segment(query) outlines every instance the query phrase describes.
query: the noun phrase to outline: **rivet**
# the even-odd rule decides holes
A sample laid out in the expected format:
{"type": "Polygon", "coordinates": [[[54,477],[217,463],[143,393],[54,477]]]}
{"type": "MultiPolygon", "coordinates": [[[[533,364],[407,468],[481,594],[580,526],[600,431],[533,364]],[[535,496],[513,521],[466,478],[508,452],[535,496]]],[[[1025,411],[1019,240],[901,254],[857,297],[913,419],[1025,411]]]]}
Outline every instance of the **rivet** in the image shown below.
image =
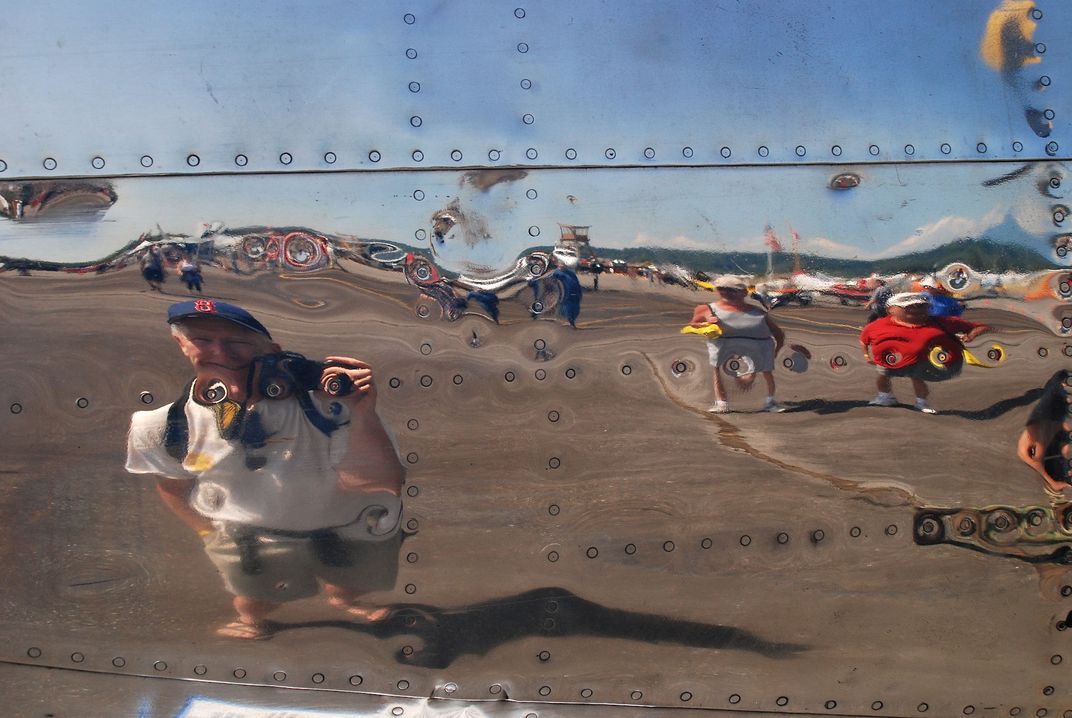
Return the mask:
{"type": "Polygon", "coordinates": [[[915,154],[915,149],[913,145],[909,144],[907,144],[904,149],[905,154],[910,156],[915,154]]]}
{"type": "Polygon", "coordinates": [[[276,671],[273,675],[273,679],[277,682],[285,682],[287,675],[284,671],[276,671]]]}
{"type": "Polygon", "coordinates": [[[712,539],[708,538],[704,538],[701,542],[701,549],[709,549],[712,547],[713,543],[712,539]]]}
{"type": "Polygon", "coordinates": [[[1039,718],[1044,718],[1047,714],[1048,716],[1048,710],[1045,708],[1040,708],[1036,711],[1035,715],[1039,718]]]}
{"type": "Polygon", "coordinates": [[[869,153],[873,156],[877,156],[880,152],[880,148],[876,145],[870,145],[868,149],[869,153]]]}
{"type": "Polygon", "coordinates": [[[1038,350],[1038,356],[1042,358],[1045,358],[1048,354],[1048,350],[1044,347],[1040,347],[1038,350]]]}
{"type": "Polygon", "coordinates": [[[10,410],[12,414],[19,414],[23,411],[23,407],[19,402],[15,402],[10,405],[10,410]]]}
{"type": "Polygon", "coordinates": [[[335,153],[329,151],[324,154],[323,158],[326,164],[333,164],[337,161],[337,157],[335,153]]]}
{"type": "Polygon", "coordinates": [[[148,155],[143,155],[140,159],[140,163],[142,167],[148,168],[152,166],[154,161],[152,157],[148,155]]]}
{"type": "Polygon", "coordinates": [[[448,694],[454,694],[458,689],[458,684],[451,682],[443,685],[443,691],[448,694]]]}
{"type": "Polygon", "coordinates": [[[687,146],[682,149],[682,154],[685,158],[689,158],[693,157],[694,152],[692,147],[687,146]]]}
{"type": "Polygon", "coordinates": [[[882,709],[884,705],[882,701],[874,701],[871,706],[871,710],[878,711],[882,709]]]}
{"type": "Polygon", "coordinates": [[[1023,144],[1019,141],[1014,141],[1012,145],[1013,149],[1015,152],[1019,152],[1023,150],[1023,144]]]}
{"type": "Polygon", "coordinates": [[[1062,662],[1063,658],[1060,654],[1056,654],[1051,657],[1050,662],[1054,665],[1058,665],[1062,662]]]}
{"type": "Polygon", "coordinates": [[[426,195],[422,190],[418,189],[413,192],[413,199],[417,201],[423,201],[426,195]]]}
{"type": "Polygon", "coordinates": [[[492,695],[497,695],[502,692],[502,686],[498,684],[494,684],[489,687],[489,693],[494,694],[492,695]]]}
{"type": "Polygon", "coordinates": [[[537,380],[542,381],[546,379],[547,375],[546,370],[542,369],[538,369],[534,372],[534,376],[537,380]]]}
{"type": "Polygon", "coordinates": [[[531,188],[526,191],[526,197],[531,200],[535,200],[538,196],[537,190],[531,188]]]}
{"type": "Polygon", "coordinates": [[[981,142],[977,144],[977,148],[976,148],[978,153],[985,153],[987,150],[987,145],[981,142]]]}
{"type": "Polygon", "coordinates": [[[411,464],[417,463],[419,459],[418,454],[414,452],[410,452],[407,456],[407,462],[411,464]]]}
{"type": "Polygon", "coordinates": [[[1045,148],[1047,154],[1052,156],[1057,154],[1059,147],[1058,142],[1051,142],[1047,143],[1045,148]]]}
{"type": "Polygon", "coordinates": [[[532,81],[526,78],[521,80],[520,84],[521,88],[526,90],[531,89],[532,85],[532,81]]]}
{"type": "Polygon", "coordinates": [[[27,650],[27,655],[32,658],[39,658],[42,654],[41,648],[36,647],[32,647],[27,650]]]}
{"type": "Polygon", "coordinates": [[[393,716],[402,716],[405,712],[403,707],[399,706],[396,706],[392,708],[391,712],[393,716]]]}
{"type": "Polygon", "coordinates": [[[238,679],[244,679],[247,674],[246,670],[242,668],[236,668],[233,672],[233,676],[238,679]]]}
{"type": "Polygon", "coordinates": [[[816,530],[811,533],[811,538],[814,543],[818,543],[822,541],[825,537],[825,533],[821,528],[816,530]]]}
{"type": "Polygon", "coordinates": [[[516,377],[515,372],[511,371],[507,371],[504,376],[504,380],[511,383],[515,381],[516,377]]]}
{"type": "Polygon", "coordinates": [[[732,704],[738,704],[741,700],[741,696],[738,694],[731,694],[728,698],[728,702],[732,704]]]}
{"type": "MultiPolygon", "coordinates": [[[[526,153],[526,157],[531,160],[534,160],[538,158],[538,150],[535,148],[527,148],[526,153]]],[[[531,236],[536,236],[535,234],[531,236]]],[[[530,230],[531,233],[531,227],[530,230]]]]}
{"type": "Polygon", "coordinates": [[[862,532],[859,527],[852,527],[849,532],[851,536],[855,538],[860,536],[862,532]]]}
{"type": "Polygon", "coordinates": [[[416,150],[411,154],[411,158],[416,162],[422,162],[424,158],[424,153],[420,150],[416,150]]]}
{"type": "Polygon", "coordinates": [[[397,682],[396,687],[400,690],[408,690],[410,686],[409,680],[402,679],[397,682]]]}
{"type": "Polygon", "coordinates": [[[548,413],[548,420],[554,423],[560,421],[560,412],[553,410],[548,413]]]}
{"type": "Polygon", "coordinates": [[[534,116],[531,114],[525,114],[522,118],[523,123],[531,126],[534,122],[534,116]]]}
{"type": "Polygon", "coordinates": [[[410,518],[406,524],[406,528],[411,531],[417,531],[419,527],[419,521],[414,518],[410,518]]]}
{"type": "Polygon", "coordinates": [[[551,457],[548,462],[549,468],[554,469],[558,469],[561,465],[561,460],[557,457],[551,457]]]}
{"type": "Polygon", "coordinates": [[[409,563],[414,563],[418,562],[419,558],[418,554],[414,552],[409,552],[406,557],[406,561],[409,563]]]}
{"type": "Polygon", "coordinates": [[[731,157],[732,153],[731,149],[727,146],[723,146],[720,150],[720,154],[722,157],[727,159],[731,157]]]}
{"type": "Polygon", "coordinates": [[[767,157],[769,154],[769,149],[765,146],[760,146],[757,151],[758,155],[761,157],[767,157]]]}
{"type": "Polygon", "coordinates": [[[539,653],[537,657],[541,662],[545,662],[549,661],[551,657],[551,652],[544,650],[539,653]]]}
{"type": "Polygon", "coordinates": [[[922,713],[923,712],[927,712],[929,709],[929,705],[925,702],[921,703],[917,706],[917,711],[922,713]]]}
{"type": "Polygon", "coordinates": [[[974,713],[976,708],[972,705],[968,705],[964,707],[963,712],[966,715],[970,715],[974,713]]]}
{"type": "Polygon", "coordinates": [[[892,524],[886,527],[885,532],[888,536],[892,536],[896,535],[898,531],[898,526],[892,524]]]}
{"type": "Polygon", "coordinates": [[[1051,82],[1051,77],[1043,75],[1039,79],[1039,84],[1044,87],[1050,86],[1051,82]]]}
{"type": "Polygon", "coordinates": [[[675,545],[673,541],[668,540],[661,546],[665,552],[671,552],[675,550],[675,545]]]}
{"type": "Polygon", "coordinates": [[[8,166],[7,164],[4,160],[0,160],[0,172],[5,172],[8,166]]]}
{"type": "Polygon", "coordinates": [[[351,675],[348,680],[350,685],[357,686],[361,685],[363,682],[363,677],[360,675],[351,675]]]}
{"type": "Polygon", "coordinates": [[[530,226],[528,230],[528,234],[533,237],[536,237],[540,235],[540,227],[533,225],[535,226],[530,226]]]}
{"type": "Polygon", "coordinates": [[[58,165],[57,161],[53,158],[49,157],[44,159],[42,164],[45,169],[51,171],[56,169],[58,165]]]}
{"type": "Polygon", "coordinates": [[[411,595],[415,594],[417,590],[416,584],[407,584],[404,589],[406,594],[411,595]]]}
{"type": "Polygon", "coordinates": [[[517,51],[523,54],[529,52],[529,44],[522,42],[517,45],[517,51]]]}
{"type": "Polygon", "coordinates": [[[1043,695],[1049,696],[1053,694],[1055,690],[1056,689],[1052,686],[1045,686],[1042,691],[1043,695]]]}
{"type": "Polygon", "coordinates": [[[497,149],[493,149],[488,152],[488,157],[490,161],[498,161],[501,156],[501,151],[497,149]]]}
{"type": "Polygon", "coordinates": [[[311,676],[311,681],[316,684],[320,684],[326,681],[325,675],[321,673],[316,673],[311,676]]]}
{"type": "Polygon", "coordinates": [[[1055,120],[1055,111],[1051,109],[1047,109],[1043,112],[1043,116],[1048,120],[1055,120]]]}
{"type": "Polygon", "coordinates": [[[1044,54],[1047,49],[1046,45],[1043,43],[1038,43],[1035,45],[1035,49],[1038,54],[1044,54]]]}
{"type": "Polygon", "coordinates": [[[553,516],[559,515],[561,509],[557,504],[553,504],[548,507],[548,513],[553,516]]]}
{"type": "Polygon", "coordinates": [[[91,162],[92,167],[96,169],[101,169],[105,167],[105,160],[99,156],[95,156],[91,162]]]}
{"type": "Polygon", "coordinates": [[[189,154],[186,159],[187,163],[190,167],[197,167],[200,163],[200,159],[198,155],[194,154],[189,154]]]}
{"type": "Polygon", "coordinates": [[[409,59],[415,59],[419,56],[416,50],[412,48],[408,48],[405,52],[406,57],[409,59]]]}
{"type": "Polygon", "coordinates": [[[407,488],[407,494],[411,497],[415,497],[419,495],[419,487],[415,485],[412,485],[407,488]]]}
{"type": "Polygon", "coordinates": [[[951,151],[951,146],[947,143],[943,143],[940,147],[940,151],[944,154],[948,155],[951,151]]]}
{"type": "Polygon", "coordinates": [[[637,552],[637,548],[635,544],[631,543],[626,545],[624,550],[627,555],[633,555],[637,552]]]}
{"type": "Polygon", "coordinates": [[[746,535],[742,535],[739,540],[740,546],[746,546],[750,545],[751,541],[750,536],[746,535]]]}
{"type": "Polygon", "coordinates": [[[553,563],[558,561],[560,557],[557,551],[550,551],[547,556],[548,561],[553,563]]]}
{"type": "Polygon", "coordinates": [[[399,388],[402,383],[401,379],[396,377],[392,377],[388,383],[391,388],[399,388]]]}
{"type": "Polygon", "coordinates": [[[788,534],[784,532],[777,534],[777,542],[784,545],[789,542],[789,538],[790,538],[788,534]]]}
{"type": "Polygon", "coordinates": [[[641,700],[643,697],[643,693],[637,690],[632,692],[630,696],[632,700],[637,701],[641,700]]]}
{"type": "Polygon", "coordinates": [[[401,653],[405,656],[412,656],[414,652],[414,648],[410,645],[402,646],[401,653]]]}
{"type": "Polygon", "coordinates": [[[88,399],[84,397],[80,397],[76,402],[77,407],[82,408],[87,408],[90,403],[88,399]]]}
{"type": "Polygon", "coordinates": [[[611,160],[615,159],[616,155],[616,151],[612,148],[607,148],[604,153],[606,159],[611,160]]]}
{"type": "Polygon", "coordinates": [[[526,14],[524,8],[518,8],[514,10],[514,14],[516,18],[520,19],[524,18],[526,14]]]}
{"type": "Polygon", "coordinates": [[[783,706],[787,705],[789,701],[788,697],[785,696],[781,696],[776,699],[776,704],[779,706],[783,706]]]}
{"type": "Polygon", "coordinates": [[[464,380],[464,376],[457,374],[452,377],[452,383],[455,385],[461,385],[464,380]]]}
{"type": "Polygon", "coordinates": [[[162,672],[167,670],[168,666],[166,662],[162,661],[156,661],[153,666],[155,670],[162,672]]]}
{"type": "Polygon", "coordinates": [[[426,388],[431,386],[433,384],[433,380],[431,376],[427,375],[421,375],[419,382],[421,386],[426,388]]]}
{"type": "Polygon", "coordinates": [[[70,658],[72,662],[79,663],[84,662],[85,658],[84,654],[80,652],[75,652],[71,654],[70,658]]]}
{"type": "Polygon", "coordinates": [[[679,697],[682,702],[689,702],[693,697],[693,693],[686,691],[681,693],[679,697]]]}
{"type": "Polygon", "coordinates": [[[199,664],[193,668],[193,672],[197,675],[205,675],[208,669],[205,665],[199,664]]]}
{"type": "Polygon", "coordinates": [[[802,145],[798,145],[795,149],[796,155],[799,157],[804,157],[806,154],[806,148],[802,145]]]}
{"type": "Polygon", "coordinates": [[[644,151],[645,158],[649,159],[653,159],[656,153],[654,149],[650,147],[646,147],[644,151]]]}
{"type": "Polygon", "coordinates": [[[567,148],[564,154],[567,160],[575,160],[577,156],[577,151],[572,148],[567,148]]]}
{"type": "Polygon", "coordinates": [[[632,367],[627,364],[621,367],[621,373],[626,376],[631,375],[632,371],[632,367]]]}
{"type": "Polygon", "coordinates": [[[287,165],[291,164],[293,160],[293,156],[288,152],[284,152],[279,155],[279,160],[281,164],[287,165]]]}
{"type": "Polygon", "coordinates": [[[575,378],[576,374],[576,370],[572,368],[568,368],[564,373],[567,379],[571,379],[575,378]]]}
{"type": "Polygon", "coordinates": [[[581,690],[580,695],[584,698],[589,698],[593,695],[593,691],[590,689],[586,688],[581,690]]]}
{"type": "Polygon", "coordinates": [[[838,145],[834,145],[831,149],[831,154],[834,156],[841,156],[842,152],[842,148],[838,145]]]}
{"type": "Polygon", "coordinates": [[[828,710],[832,710],[836,708],[837,702],[833,700],[829,700],[825,702],[824,707],[828,710]]]}
{"type": "Polygon", "coordinates": [[[382,156],[380,152],[374,150],[369,152],[368,157],[371,162],[377,163],[381,160],[382,156]]]}

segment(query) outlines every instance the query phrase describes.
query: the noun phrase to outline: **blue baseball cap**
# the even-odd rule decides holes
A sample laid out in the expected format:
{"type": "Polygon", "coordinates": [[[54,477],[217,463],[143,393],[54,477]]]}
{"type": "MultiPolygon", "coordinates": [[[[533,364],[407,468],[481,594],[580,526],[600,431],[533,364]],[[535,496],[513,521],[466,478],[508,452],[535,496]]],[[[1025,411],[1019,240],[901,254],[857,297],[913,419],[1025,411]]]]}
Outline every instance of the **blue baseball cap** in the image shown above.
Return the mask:
{"type": "Polygon", "coordinates": [[[226,320],[271,339],[269,331],[255,318],[247,311],[238,306],[223,302],[203,299],[182,302],[171,305],[168,310],[168,323],[173,324],[188,318],[203,317],[216,317],[226,320]]]}

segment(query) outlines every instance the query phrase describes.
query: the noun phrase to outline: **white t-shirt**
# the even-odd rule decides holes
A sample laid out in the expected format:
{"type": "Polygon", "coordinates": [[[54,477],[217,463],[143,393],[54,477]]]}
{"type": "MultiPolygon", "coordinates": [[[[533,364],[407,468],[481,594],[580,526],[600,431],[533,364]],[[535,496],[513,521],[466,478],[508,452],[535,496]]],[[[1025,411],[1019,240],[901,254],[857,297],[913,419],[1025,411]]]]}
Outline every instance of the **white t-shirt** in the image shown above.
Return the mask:
{"type": "Polygon", "coordinates": [[[341,489],[335,468],[347,450],[350,416],[348,408],[340,402],[320,400],[311,394],[314,406],[341,426],[329,437],[310,423],[296,399],[262,400],[253,405],[267,435],[266,445],[259,449],[245,449],[238,440],[228,441],[221,436],[213,409],[189,399],[184,407],[189,429],[188,453],[181,464],[167,452],[163,440],[170,404],[154,410],[133,413],[128,439],[127,471],[138,474],[152,474],[177,479],[196,479],[189,501],[193,509],[211,520],[234,522],[274,529],[304,531],[344,525],[354,521],[368,502],[368,496],[341,489]],[[262,468],[251,470],[247,465],[247,455],[264,461],[262,468]]]}

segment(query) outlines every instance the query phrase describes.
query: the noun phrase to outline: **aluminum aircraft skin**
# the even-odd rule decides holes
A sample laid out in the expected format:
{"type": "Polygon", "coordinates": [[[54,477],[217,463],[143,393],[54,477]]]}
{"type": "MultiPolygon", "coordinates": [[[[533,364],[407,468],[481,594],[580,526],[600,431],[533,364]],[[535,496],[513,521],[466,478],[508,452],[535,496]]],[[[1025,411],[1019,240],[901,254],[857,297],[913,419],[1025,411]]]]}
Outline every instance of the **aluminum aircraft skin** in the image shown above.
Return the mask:
{"type": "Polygon", "coordinates": [[[1057,0],[668,2],[584,3],[550,0],[292,4],[120,2],[106,6],[60,1],[6,7],[0,75],[7,80],[0,130],[0,537],[0,678],[6,715],[345,718],[361,716],[616,717],[762,715],[1072,717],[1072,223],[1070,208],[1072,5],[1057,0]]]}

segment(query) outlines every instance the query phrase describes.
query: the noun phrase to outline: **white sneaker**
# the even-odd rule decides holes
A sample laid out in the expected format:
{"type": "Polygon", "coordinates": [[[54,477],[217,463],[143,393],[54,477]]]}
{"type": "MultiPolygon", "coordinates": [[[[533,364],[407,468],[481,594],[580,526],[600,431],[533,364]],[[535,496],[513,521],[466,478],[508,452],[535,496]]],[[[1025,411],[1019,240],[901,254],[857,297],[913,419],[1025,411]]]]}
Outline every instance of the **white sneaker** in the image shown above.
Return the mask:
{"type": "Polygon", "coordinates": [[[937,414],[937,411],[929,406],[925,400],[917,399],[915,405],[916,409],[925,414],[937,414]]]}
{"type": "Polygon", "coordinates": [[[898,404],[896,397],[889,393],[880,392],[872,399],[868,403],[868,405],[875,406],[894,406],[898,404]]]}
{"type": "Polygon", "coordinates": [[[775,413],[781,413],[786,411],[786,407],[780,405],[772,399],[770,399],[765,402],[763,406],[762,411],[766,412],[775,413]]]}
{"type": "Polygon", "coordinates": [[[727,402],[719,400],[715,402],[712,406],[707,409],[707,413],[724,414],[731,412],[727,402]]]}

